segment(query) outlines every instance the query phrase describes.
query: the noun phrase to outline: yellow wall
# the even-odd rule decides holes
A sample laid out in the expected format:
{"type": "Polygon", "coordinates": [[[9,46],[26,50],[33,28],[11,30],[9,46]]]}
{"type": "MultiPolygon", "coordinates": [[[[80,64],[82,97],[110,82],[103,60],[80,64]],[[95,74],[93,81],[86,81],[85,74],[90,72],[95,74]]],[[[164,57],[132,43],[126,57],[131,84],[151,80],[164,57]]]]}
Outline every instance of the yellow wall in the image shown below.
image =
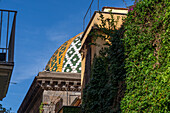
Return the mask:
{"type": "MultiPolygon", "coordinates": [[[[85,29],[87,29],[85,33],[84,31],[83,37],[81,38],[83,38],[81,44],[81,46],[84,46],[85,41],[87,38],[90,32],[94,26],[95,24],[99,24],[97,25],[101,24],[101,21],[97,19],[100,19],[100,15],[99,12],[95,12],[94,17],[89,26],[87,26],[89,27],[85,29]]],[[[126,17],[126,15],[117,14],[113,14],[114,19],[117,20],[118,15],[120,18],[117,24],[118,29],[122,24],[122,17],[126,17]]],[[[102,13],[102,14],[106,20],[106,18],[111,18],[111,17],[110,13],[102,13]]]]}
{"type": "Polygon", "coordinates": [[[83,74],[84,76],[85,68],[85,51],[83,52],[81,52],[81,59],[82,57],[81,62],[81,85],[82,85],[84,77],[83,74]]]}
{"type": "MultiPolygon", "coordinates": [[[[100,19],[100,15],[99,12],[95,12],[91,20],[91,21],[87,27],[84,33],[82,38],[81,47],[80,51],[82,56],[81,67],[81,84],[83,89],[85,84],[83,84],[84,78],[85,68],[87,68],[86,64],[85,66],[86,62],[91,62],[91,64],[92,64],[94,56],[97,55],[98,57],[99,53],[99,52],[104,45],[102,45],[106,42],[104,41],[100,38],[97,38],[96,42],[94,42],[103,46],[98,47],[98,46],[91,45],[90,47],[91,49],[91,61],[86,61],[87,50],[87,46],[89,46],[87,42],[87,40],[90,40],[87,38],[91,38],[93,37],[89,37],[89,34],[95,25],[95,24],[99,24],[97,25],[101,24],[101,21],[97,19],[100,19]]],[[[122,24],[123,20],[122,22],[122,18],[126,17],[126,15],[125,14],[121,14],[123,12],[120,12],[120,14],[115,13],[117,14],[113,14],[113,17],[116,21],[118,16],[120,17],[117,23],[116,28],[120,28],[122,24]]],[[[111,17],[110,13],[102,13],[102,14],[104,17],[104,19],[111,18],[111,17]]],[[[125,10],[124,12],[126,12],[125,10]]]]}

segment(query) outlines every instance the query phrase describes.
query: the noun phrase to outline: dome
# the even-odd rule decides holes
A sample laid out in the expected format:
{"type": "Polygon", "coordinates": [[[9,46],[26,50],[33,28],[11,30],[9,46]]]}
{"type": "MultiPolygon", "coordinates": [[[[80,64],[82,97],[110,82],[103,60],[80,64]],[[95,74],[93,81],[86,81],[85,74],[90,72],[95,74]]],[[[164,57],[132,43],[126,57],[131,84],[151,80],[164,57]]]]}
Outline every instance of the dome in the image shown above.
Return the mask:
{"type": "Polygon", "coordinates": [[[45,70],[47,70],[57,72],[68,72],[77,73],[81,73],[81,54],[79,52],[80,46],[81,48],[81,43],[80,38],[82,37],[82,33],[79,34],[72,38],[67,41],[58,48],[52,56],[49,61],[47,65],[46,66],[45,70]]]}

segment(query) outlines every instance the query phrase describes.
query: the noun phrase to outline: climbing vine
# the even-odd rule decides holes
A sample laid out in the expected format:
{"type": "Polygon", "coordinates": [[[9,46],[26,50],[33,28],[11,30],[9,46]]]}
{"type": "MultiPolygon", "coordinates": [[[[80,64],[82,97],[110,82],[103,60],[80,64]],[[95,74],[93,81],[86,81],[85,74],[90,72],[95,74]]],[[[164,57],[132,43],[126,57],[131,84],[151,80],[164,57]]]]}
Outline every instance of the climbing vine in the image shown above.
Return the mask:
{"type": "Polygon", "coordinates": [[[43,113],[43,102],[41,102],[41,105],[39,107],[39,113],[43,113]]]}
{"type": "MultiPolygon", "coordinates": [[[[170,98],[169,100],[170,92],[169,80],[170,78],[170,50],[169,45],[170,35],[170,2],[167,0],[138,0],[134,5],[130,7],[129,12],[122,27],[119,29],[115,29],[115,20],[112,15],[110,19],[105,19],[101,14],[100,18],[103,24],[97,26],[97,30],[94,30],[90,35],[95,38],[92,40],[96,40],[97,37],[100,37],[104,40],[111,42],[105,44],[108,45],[108,48],[104,48],[100,53],[101,53],[100,57],[96,57],[93,62],[92,72],[91,77],[90,83],[86,86],[83,92],[83,102],[82,106],[83,112],[87,113],[106,112],[122,112],[126,113],[133,112],[169,112],[170,110],[168,106],[170,103],[170,98]],[[110,25],[110,26],[106,28],[106,23],[110,25]]],[[[97,44],[93,44],[97,46],[97,44]]]]}
{"type": "MultiPolygon", "coordinates": [[[[90,35],[92,35],[94,41],[99,37],[107,42],[104,44],[109,46],[104,48],[100,51],[100,56],[94,58],[93,63],[91,74],[91,78],[90,82],[85,88],[83,91],[83,102],[82,106],[83,112],[88,113],[95,113],[100,112],[98,113],[111,112],[120,112],[120,101],[123,96],[125,88],[124,81],[125,74],[124,65],[124,58],[125,60],[123,44],[122,40],[124,32],[123,25],[120,29],[116,29],[116,22],[118,22],[119,18],[119,16],[115,19],[111,13],[111,17],[110,19],[106,18],[105,20],[102,14],[100,16],[100,21],[103,23],[99,25],[96,25],[97,29],[93,31],[90,35]],[[108,25],[107,27],[105,26],[108,25]]],[[[99,46],[101,46],[100,45],[93,43],[94,45],[99,46]]]]}
{"type": "Polygon", "coordinates": [[[126,77],[126,84],[127,84],[125,96],[121,102],[121,106],[122,112],[128,113],[129,112],[160,112],[164,113],[169,112],[170,108],[168,106],[170,103],[169,97],[170,95],[170,80],[169,82],[170,76],[170,50],[169,46],[170,32],[170,4],[169,0],[140,0],[133,7],[128,14],[124,24],[125,29],[124,40],[125,55],[127,56],[125,63],[125,68],[127,72],[126,77]]]}

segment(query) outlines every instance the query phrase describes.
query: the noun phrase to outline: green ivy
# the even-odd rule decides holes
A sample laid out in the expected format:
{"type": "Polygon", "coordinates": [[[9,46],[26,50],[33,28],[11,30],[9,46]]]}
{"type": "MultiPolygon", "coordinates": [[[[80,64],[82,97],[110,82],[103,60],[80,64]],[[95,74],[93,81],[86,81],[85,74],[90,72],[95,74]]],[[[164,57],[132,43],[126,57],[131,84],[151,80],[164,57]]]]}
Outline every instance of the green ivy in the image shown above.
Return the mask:
{"type": "MultiPolygon", "coordinates": [[[[90,35],[92,35],[94,41],[98,37],[102,38],[104,40],[109,40],[110,43],[105,42],[107,43],[104,45],[108,45],[108,48],[103,48],[100,52],[100,57],[95,57],[93,61],[93,64],[91,72],[91,79],[89,83],[83,90],[83,96],[82,111],[85,113],[99,113],[120,112],[120,100],[122,99],[124,92],[125,88],[124,81],[125,74],[124,65],[124,58],[125,60],[123,44],[122,40],[124,32],[123,25],[119,30],[115,29],[116,27],[115,28],[116,23],[119,18],[114,19],[112,14],[110,19],[104,19],[103,15],[101,14],[100,18],[102,23],[101,25],[96,25],[97,29],[93,31],[90,35]],[[109,24],[109,28],[106,28],[106,23],[109,24]],[[115,30],[112,29],[114,28],[115,30]]],[[[93,43],[95,44],[94,45],[100,46],[101,45],[93,43]]]]}
{"type": "MultiPolygon", "coordinates": [[[[165,113],[170,111],[170,107],[168,106],[170,103],[170,88],[169,84],[170,74],[170,50],[169,45],[170,35],[170,2],[167,0],[138,0],[135,5],[131,7],[123,25],[119,30],[115,29],[115,20],[111,14],[111,19],[105,19],[101,13],[100,19],[102,23],[101,25],[96,25],[98,29],[93,31],[91,34],[95,41],[97,37],[101,37],[104,40],[108,39],[111,43],[106,43],[108,46],[108,48],[104,48],[100,53],[101,53],[100,57],[96,57],[93,62],[91,77],[90,81],[83,91],[83,99],[82,108],[83,112],[87,113],[120,112],[128,113],[145,112],[160,112],[165,113]],[[107,22],[110,26],[109,25],[109,29],[105,27],[107,22]]],[[[90,43],[98,46],[98,44],[90,43]]]]}
{"type": "Polygon", "coordinates": [[[41,105],[39,107],[39,113],[43,113],[43,102],[41,102],[41,105]]]}
{"type": "Polygon", "coordinates": [[[80,107],[70,106],[64,106],[61,108],[63,109],[57,112],[61,112],[62,110],[62,113],[80,113],[81,111],[80,107]]]}
{"type": "MultiPolygon", "coordinates": [[[[103,66],[107,66],[106,62],[105,64],[106,59],[101,57],[97,58],[96,58],[94,62],[94,68],[92,70],[93,74],[90,82],[83,91],[83,105],[82,103],[83,112],[88,113],[95,113],[99,112],[101,113],[105,111],[108,111],[108,106],[111,106],[111,102],[108,102],[110,97],[111,93],[109,90],[109,89],[108,85],[106,85],[108,81],[109,76],[106,76],[106,68],[103,68],[103,66]]],[[[113,100],[111,99],[110,99],[111,101],[113,100]]]]}
{"type": "Polygon", "coordinates": [[[127,84],[125,96],[121,102],[121,106],[122,112],[128,113],[131,112],[154,112],[160,113],[160,112],[164,113],[169,112],[170,108],[168,106],[170,103],[170,80],[169,82],[170,76],[170,46],[169,42],[170,38],[170,4],[169,0],[140,0],[133,9],[134,10],[129,12],[124,24],[125,28],[125,35],[124,42],[125,54],[127,57],[125,63],[125,68],[127,72],[126,77],[126,84],[127,84]]]}

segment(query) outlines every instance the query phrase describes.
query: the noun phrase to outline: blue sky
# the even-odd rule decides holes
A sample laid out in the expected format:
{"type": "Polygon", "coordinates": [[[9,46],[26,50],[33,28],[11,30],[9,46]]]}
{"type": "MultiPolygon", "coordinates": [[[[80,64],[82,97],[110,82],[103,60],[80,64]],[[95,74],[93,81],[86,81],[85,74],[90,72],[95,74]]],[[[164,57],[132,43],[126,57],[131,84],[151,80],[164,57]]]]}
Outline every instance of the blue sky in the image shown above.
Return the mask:
{"type": "MultiPolygon", "coordinates": [[[[92,0],[0,0],[0,9],[10,9],[18,11],[17,18],[16,34],[15,57],[15,65],[12,76],[11,82],[15,82],[18,84],[10,84],[8,90],[7,97],[0,102],[4,107],[8,108],[12,107],[12,112],[16,113],[28,90],[34,78],[38,73],[44,69],[47,63],[50,58],[60,45],[72,37],[83,31],[83,18],[92,0]]],[[[125,7],[124,3],[120,0],[106,0],[100,0],[100,10],[104,6],[125,7]]],[[[125,0],[129,6],[132,4],[131,0],[125,0]]],[[[96,8],[96,6],[93,6],[93,12],[96,8]]]]}

